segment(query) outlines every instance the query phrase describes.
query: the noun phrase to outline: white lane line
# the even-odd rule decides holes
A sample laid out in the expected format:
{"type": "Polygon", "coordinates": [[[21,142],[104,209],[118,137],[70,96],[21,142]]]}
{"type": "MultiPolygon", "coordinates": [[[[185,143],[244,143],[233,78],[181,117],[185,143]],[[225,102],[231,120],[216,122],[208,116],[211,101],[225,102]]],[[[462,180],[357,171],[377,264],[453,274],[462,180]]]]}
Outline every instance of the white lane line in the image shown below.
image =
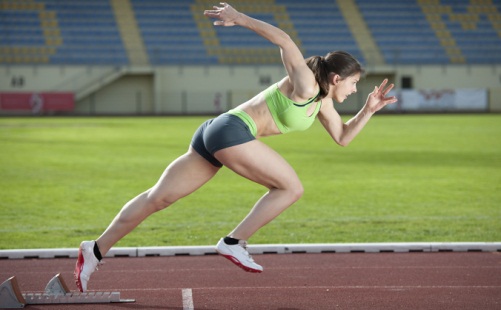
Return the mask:
{"type": "MultiPolygon", "coordinates": [[[[432,270],[437,269],[448,270],[457,269],[486,270],[491,269],[495,272],[498,272],[501,266],[497,265],[496,266],[490,265],[482,265],[473,266],[460,265],[454,266],[446,266],[442,265],[430,266],[425,265],[407,266],[322,266],[322,270],[360,270],[364,269],[371,270],[380,270],[391,269],[410,270],[419,269],[432,270]]],[[[169,272],[202,271],[215,271],[234,270],[233,264],[228,267],[220,268],[176,268],[154,269],[133,269],[139,273],[151,273],[156,274],[160,272],[169,272]]],[[[312,267],[308,267],[268,267],[267,270],[307,270],[318,269],[318,266],[312,267]]],[[[52,276],[54,272],[45,270],[37,271],[30,270],[26,271],[18,270],[20,271],[16,271],[16,275],[20,275],[47,274],[52,276]]],[[[116,270],[108,270],[100,271],[100,273],[130,273],[130,269],[120,269],[116,270]]],[[[12,271],[6,270],[0,270],[0,280],[3,276],[7,277],[11,276],[12,271]]],[[[7,260],[0,260],[3,262],[7,262],[7,260]]]]}
{"type": "MultiPolygon", "coordinates": [[[[302,286],[281,286],[237,287],[233,286],[229,287],[197,287],[198,290],[286,290],[297,289],[304,290],[327,289],[338,289],[342,290],[361,289],[460,289],[501,289],[501,285],[372,285],[350,285],[346,286],[338,285],[332,286],[310,286],[306,287],[302,286]]],[[[167,291],[178,290],[181,288],[160,288],[138,288],[136,289],[120,288],[113,289],[108,291],[138,292],[147,291],[153,292],[156,291],[167,291]]],[[[181,289],[183,293],[183,302],[185,294],[188,295],[192,300],[192,289],[181,289]]],[[[193,301],[191,301],[192,305],[193,301]]]]}
{"type": "Polygon", "coordinates": [[[192,289],[188,288],[183,288],[185,289],[182,289],[183,310],[194,310],[194,306],[192,293],[192,289]]]}

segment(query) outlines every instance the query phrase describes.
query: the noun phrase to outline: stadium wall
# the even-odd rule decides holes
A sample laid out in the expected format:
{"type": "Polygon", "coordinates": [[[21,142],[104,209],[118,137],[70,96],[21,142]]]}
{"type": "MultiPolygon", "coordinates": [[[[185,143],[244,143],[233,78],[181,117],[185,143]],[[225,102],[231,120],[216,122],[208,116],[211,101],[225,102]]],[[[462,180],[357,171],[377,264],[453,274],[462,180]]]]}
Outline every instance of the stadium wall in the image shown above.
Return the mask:
{"type": "MultiPolygon", "coordinates": [[[[283,67],[275,65],[265,66],[231,66],[227,65],[209,66],[165,66],[141,68],[96,66],[0,66],[0,92],[21,92],[70,91],[75,93],[76,102],[74,114],[213,114],[233,107],[247,100],[272,83],[282,78],[285,74],[283,67]]],[[[362,106],[367,95],[383,77],[387,77],[396,84],[397,89],[403,86],[402,79],[410,80],[413,89],[449,89],[482,88],[488,90],[489,112],[501,112],[501,65],[445,65],[441,66],[407,65],[405,66],[380,66],[368,68],[368,74],[359,84],[359,92],[346,102],[338,106],[340,112],[352,113],[362,106]]]]}

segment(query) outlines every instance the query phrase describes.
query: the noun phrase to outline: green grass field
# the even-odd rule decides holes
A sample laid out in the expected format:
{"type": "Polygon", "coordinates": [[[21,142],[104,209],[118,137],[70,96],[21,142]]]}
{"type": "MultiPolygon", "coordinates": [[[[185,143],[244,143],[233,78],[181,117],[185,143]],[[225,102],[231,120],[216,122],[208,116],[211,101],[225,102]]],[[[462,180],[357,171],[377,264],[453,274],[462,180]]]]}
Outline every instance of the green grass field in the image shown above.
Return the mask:
{"type": "MultiPolygon", "coordinates": [[[[284,156],[296,170],[306,188],[303,198],[253,237],[250,243],[333,243],[356,242],[454,242],[459,241],[482,242],[501,241],[501,115],[376,115],[358,137],[346,148],[339,147],[331,140],[318,122],[309,131],[268,138],[263,140],[284,156]]],[[[77,247],[81,240],[97,238],[124,204],[131,198],[154,184],[166,165],[186,150],[193,132],[205,118],[201,117],[131,118],[0,118],[0,249],[77,247]]],[[[223,168],[214,179],[193,195],[183,199],[164,211],[154,214],[116,246],[210,245],[226,234],[241,220],[265,189],[223,168]]]]}

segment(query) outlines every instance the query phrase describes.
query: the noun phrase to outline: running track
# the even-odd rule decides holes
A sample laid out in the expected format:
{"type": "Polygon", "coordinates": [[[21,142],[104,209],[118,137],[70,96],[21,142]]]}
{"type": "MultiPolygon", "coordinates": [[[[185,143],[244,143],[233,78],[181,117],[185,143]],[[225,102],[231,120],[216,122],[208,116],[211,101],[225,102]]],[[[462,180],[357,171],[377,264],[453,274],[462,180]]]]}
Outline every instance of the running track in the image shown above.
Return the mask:
{"type": "MultiPolygon", "coordinates": [[[[27,309],[238,309],[501,309],[501,252],[437,252],[433,253],[335,253],[313,254],[268,254],[254,255],[255,260],[266,268],[262,274],[246,273],[218,255],[188,256],[107,258],[105,263],[91,278],[89,290],[110,292],[119,290],[122,299],[135,299],[136,303],[120,303],[92,305],[28,305],[27,309]]],[[[59,258],[55,259],[12,259],[0,260],[0,283],[14,274],[23,293],[32,292],[42,292],[47,282],[57,273],[61,273],[70,288],[76,290],[72,275],[75,259],[59,258]]]]}

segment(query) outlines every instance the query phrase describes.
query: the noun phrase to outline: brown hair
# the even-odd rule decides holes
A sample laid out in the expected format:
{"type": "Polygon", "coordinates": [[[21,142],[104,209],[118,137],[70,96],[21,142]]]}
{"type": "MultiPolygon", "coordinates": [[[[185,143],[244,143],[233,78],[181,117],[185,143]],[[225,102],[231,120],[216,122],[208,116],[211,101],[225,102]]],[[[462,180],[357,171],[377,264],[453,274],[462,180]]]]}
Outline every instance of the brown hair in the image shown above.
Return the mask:
{"type": "Polygon", "coordinates": [[[329,74],[334,73],[338,75],[343,79],[357,73],[363,74],[364,70],[362,66],[353,56],[346,52],[342,51],[329,52],[326,56],[313,56],[306,59],[306,62],[309,68],[313,71],[316,80],[320,88],[319,98],[324,98],[327,96],[329,89],[329,74]]]}

